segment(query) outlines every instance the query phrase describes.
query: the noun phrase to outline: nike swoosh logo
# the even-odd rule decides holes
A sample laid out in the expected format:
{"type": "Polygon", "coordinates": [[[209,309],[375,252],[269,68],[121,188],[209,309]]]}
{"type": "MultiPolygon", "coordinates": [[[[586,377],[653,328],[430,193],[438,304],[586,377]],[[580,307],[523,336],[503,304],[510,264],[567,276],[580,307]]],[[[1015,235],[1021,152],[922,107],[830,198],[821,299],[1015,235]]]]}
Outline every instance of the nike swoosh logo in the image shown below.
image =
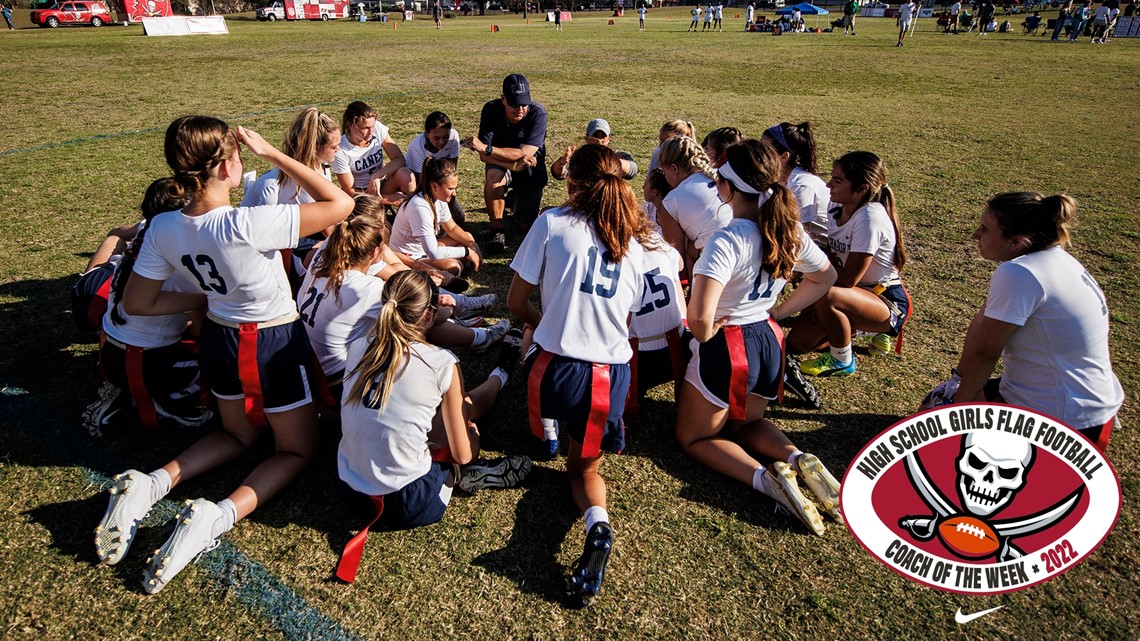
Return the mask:
{"type": "Polygon", "coordinates": [[[1001,609],[1006,606],[1000,606],[970,614],[963,614],[960,608],[955,612],[954,621],[960,625],[963,625],[981,617],[1001,609]]]}

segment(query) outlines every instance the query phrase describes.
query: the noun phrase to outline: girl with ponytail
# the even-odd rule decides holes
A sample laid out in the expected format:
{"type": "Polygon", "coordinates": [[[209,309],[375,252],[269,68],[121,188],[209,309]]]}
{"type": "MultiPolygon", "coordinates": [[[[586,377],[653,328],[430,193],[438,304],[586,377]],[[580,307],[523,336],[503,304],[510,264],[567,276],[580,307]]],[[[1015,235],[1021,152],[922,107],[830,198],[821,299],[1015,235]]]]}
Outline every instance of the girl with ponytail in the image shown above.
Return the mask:
{"type": "Polygon", "coordinates": [[[686,453],[702,463],[776,500],[818,535],[824,531],[823,519],[798,487],[797,476],[834,519],[839,520],[838,483],[816,456],[801,452],[765,415],[768,404],[779,396],[784,358],[782,348],[783,332],[775,322],[798,312],[825,294],[837,277],[825,254],[807,236],[798,221],[798,209],[791,192],[780,183],[780,159],[771,147],[751,138],[729,147],[716,179],[717,193],[733,214],[727,226],[713,233],[693,270],[692,289],[686,316],[693,335],[692,354],[678,400],[677,439],[686,453]],[[805,274],[802,283],[779,306],[775,302],[794,271],[805,274]]]}
{"type": "MultiPolygon", "coordinates": [[[[285,135],[282,150],[287,155],[331,180],[330,166],[335,158],[341,135],[340,125],[331,117],[315,108],[306,108],[294,117],[285,135]]],[[[315,199],[279,169],[275,168],[258,177],[245,191],[241,206],[248,207],[263,205],[312,203],[315,199]]]]}
{"type": "MultiPolygon", "coordinates": [[[[383,201],[378,197],[359,193],[354,198],[354,211],[347,219],[332,226],[330,235],[318,251],[298,293],[297,302],[300,315],[334,400],[339,402],[348,346],[366,336],[375,324],[379,314],[384,283],[398,273],[408,269],[388,246],[383,201]]],[[[444,306],[426,331],[429,342],[444,347],[471,347],[474,351],[482,352],[506,335],[510,328],[509,321],[504,320],[491,327],[470,328],[456,323],[444,322],[455,311],[456,299],[466,302],[474,299],[446,294],[440,297],[444,306]]]]}
{"type": "Polygon", "coordinates": [[[571,605],[581,607],[589,604],[600,589],[613,540],[606,507],[606,486],[598,470],[603,451],[620,452],[624,447],[624,426],[621,418],[630,381],[628,327],[629,315],[640,308],[643,288],[644,243],[650,242],[650,228],[627,181],[621,175],[619,156],[606,146],[590,143],[575,150],[568,163],[568,202],[537,217],[510,266],[516,272],[508,296],[508,309],[534,329],[534,343],[525,360],[532,435],[545,439],[543,454],[557,454],[558,426],[570,443],[567,466],[573,498],[585,517],[586,548],[572,569],[566,596],[571,605]],[[540,287],[541,312],[530,302],[531,292],[540,287]]]}
{"type": "Polygon", "coordinates": [[[1124,398],[1122,387],[1112,369],[1108,340],[1110,318],[1104,293],[1088,271],[1067,252],[1077,208],[1076,200],[1067,195],[1046,196],[1033,192],[1008,192],[991,197],[971,238],[978,242],[981,257],[999,263],[991,278],[987,297],[970,324],[958,364],[951,377],[926,396],[923,408],[956,402],[988,401],[1015,404],[1053,417],[1078,430],[1103,451],[1109,442],[1114,420],[1124,398]],[[999,356],[1005,365],[1001,376],[991,380],[999,356]]]}
{"type": "Polygon", "coordinates": [[[768,128],[761,137],[762,141],[772,146],[780,156],[782,166],[781,182],[793,193],[800,211],[800,220],[811,239],[822,248],[827,248],[828,212],[830,201],[830,193],[825,182],[817,174],[817,154],[812,125],[809,121],[798,124],[783,122],[768,128]]]}
{"type": "MultiPolygon", "coordinates": [[[[100,348],[100,369],[105,381],[99,393],[99,400],[89,405],[83,415],[84,423],[90,433],[97,436],[119,411],[130,406],[133,400],[142,424],[151,429],[157,427],[160,418],[188,427],[200,427],[214,415],[208,410],[198,407],[199,373],[196,350],[183,343],[184,334],[199,329],[205,309],[205,297],[196,310],[160,316],[131,316],[122,309],[121,296],[129,280],[146,232],[146,225],[158,214],[179,209],[186,204],[187,198],[182,186],[170,177],[151,182],[141,206],[144,221],[138,225],[139,231],[127,247],[112,277],[107,310],[102,319],[103,338],[100,348]]],[[[194,293],[201,291],[195,285],[176,273],[163,283],[163,291],[194,293]]]]}
{"type": "MultiPolygon", "coordinates": [[[[516,455],[492,461],[479,461],[480,437],[473,420],[486,414],[507,380],[511,365],[494,369],[485,382],[465,395],[457,358],[449,351],[426,343],[424,332],[432,324],[439,297],[438,287],[423,273],[405,269],[392,276],[385,285],[376,322],[365,337],[349,344],[341,416],[342,436],[338,453],[339,477],[354,491],[372,497],[384,497],[381,518],[388,527],[402,529],[428,525],[441,520],[455,487],[468,493],[481,489],[514,487],[524,479],[532,465],[526,456],[516,455]]],[[[500,361],[518,362],[518,342],[504,346],[500,361]]]]}
{"type": "Polygon", "coordinates": [[[172,535],[152,557],[142,581],[147,593],[157,593],[193,559],[242,518],[278,492],[305,467],[316,451],[318,437],[316,411],[310,387],[313,378],[311,349],[281,265],[280,249],[296,247],[299,239],[342,221],[352,209],[352,199],[315,171],[266,143],[256,132],[239,127],[233,131],[221,120],[204,116],[186,116],[171,123],[165,137],[165,157],[188,200],[182,209],[156,216],[147,227],[131,277],[122,294],[122,311],[129,315],[163,315],[183,313],[200,305],[204,294],[208,309],[200,343],[200,364],[218,404],[221,425],[164,466],[148,475],[133,469],[115,477],[110,503],[96,532],[96,553],[105,564],[118,564],[131,545],[139,525],[152,508],[174,486],[231,461],[253,448],[269,424],[276,451],[257,466],[236,490],[218,504],[201,498],[188,502],[181,512],[172,535]],[[243,144],[251,152],[275,165],[314,199],[313,203],[234,208],[230,193],[241,186],[243,169],[239,146],[243,144]],[[193,294],[163,290],[165,281],[178,273],[199,288],[193,294]]]}
{"type": "Polygon", "coordinates": [[[687,136],[676,136],[665,141],[661,144],[659,157],[661,168],[672,189],[662,200],[662,208],[657,211],[657,220],[663,236],[685,259],[686,274],[691,274],[691,268],[711,235],[730,221],[731,213],[718,198],[714,181],[715,172],[705,151],[697,141],[687,136]]]}
{"type": "Polygon", "coordinates": [[[408,256],[413,260],[447,272],[459,277],[467,264],[477,271],[481,266],[482,252],[472,235],[454,222],[447,203],[454,197],[458,186],[458,173],[454,160],[429,158],[424,159],[419,189],[398,209],[392,228],[391,245],[394,250],[408,256]]]}
{"type": "MultiPolygon", "coordinates": [[[[787,339],[790,354],[801,354],[824,349],[830,350],[819,357],[798,363],[798,370],[810,376],[847,376],[857,371],[851,344],[855,330],[874,334],[871,345],[872,352],[883,354],[890,352],[891,337],[896,337],[896,350],[901,349],[901,333],[910,313],[910,298],[899,276],[907,258],[893,192],[887,181],[885,163],[872,152],[856,151],[844,155],[834,162],[828,187],[834,208],[829,215],[828,246],[832,259],[838,268],[838,277],[834,287],[793,323],[787,339]]],[[[797,363],[790,361],[789,365],[795,369],[797,363]]]]}

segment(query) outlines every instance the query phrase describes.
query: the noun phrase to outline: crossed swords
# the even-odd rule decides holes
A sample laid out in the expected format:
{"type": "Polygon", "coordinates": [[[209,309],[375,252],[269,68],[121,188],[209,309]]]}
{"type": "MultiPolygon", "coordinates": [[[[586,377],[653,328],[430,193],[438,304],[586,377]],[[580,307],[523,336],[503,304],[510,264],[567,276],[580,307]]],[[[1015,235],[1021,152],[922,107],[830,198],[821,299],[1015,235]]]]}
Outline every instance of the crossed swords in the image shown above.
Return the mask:
{"type": "MultiPolygon", "coordinates": [[[[905,516],[898,521],[899,526],[907,530],[916,540],[927,541],[935,536],[937,524],[960,513],[934,485],[913,452],[905,457],[907,475],[923,501],[936,514],[929,516],[905,516]]],[[[1076,506],[1084,490],[1083,484],[1054,506],[1020,519],[988,522],[1000,538],[1000,546],[997,554],[999,563],[1023,557],[1025,553],[1010,542],[1013,538],[1033,534],[1045,529],[1066,517],[1076,506]]]]}

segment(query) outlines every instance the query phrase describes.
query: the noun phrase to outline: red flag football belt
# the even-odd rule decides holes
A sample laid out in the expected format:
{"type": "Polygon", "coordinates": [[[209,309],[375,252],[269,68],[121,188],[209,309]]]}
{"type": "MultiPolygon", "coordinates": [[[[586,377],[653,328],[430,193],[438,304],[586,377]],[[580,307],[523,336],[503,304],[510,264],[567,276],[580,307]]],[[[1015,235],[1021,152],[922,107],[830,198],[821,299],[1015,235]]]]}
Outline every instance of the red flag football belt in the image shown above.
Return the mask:
{"type": "MultiPolygon", "coordinates": [[[[729,395],[728,420],[744,420],[746,416],[747,397],[749,392],[747,387],[748,373],[748,361],[741,326],[723,326],[730,363],[729,395]]],[[[777,339],[780,349],[780,357],[782,363],[784,348],[784,333],[775,320],[770,317],[766,320],[777,339]]],[[[777,399],[782,401],[783,385],[783,368],[781,365],[781,373],[777,390],[777,399]]]]}
{"type": "MultiPolygon", "coordinates": [[[[374,515],[361,531],[348,542],[342,552],[335,573],[337,577],[348,583],[354,583],[370,528],[380,519],[384,510],[384,499],[386,495],[368,496],[374,507],[374,515]]],[[[449,448],[445,447],[432,452],[431,457],[433,461],[448,463],[455,463],[449,448]]]]}
{"type": "Polygon", "coordinates": [[[123,343],[109,336],[105,332],[100,334],[105,341],[124,350],[126,354],[126,374],[129,392],[136,405],[142,425],[148,429],[157,429],[158,419],[154,403],[145,385],[145,379],[143,373],[143,348],[123,343]]]}
{"type": "Polygon", "coordinates": [[[257,355],[258,330],[289,324],[299,318],[299,313],[295,312],[266,322],[240,323],[222,319],[207,311],[207,318],[220,325],[239,330],[238,353],[238,374],[245,400],[245,411],[252,426],[260,426],[266,424],[257,355]]]}
{"type": "MultiPolygon", "coordinates": [[[[588,419],[581,449],[581,457],[587,459],[598,457],[601,453],[600,447],[610,409],[610,365],[593,363],[591,367],[591,401],[588,419]]],[[[541,403],[541,386],[546,370],[554,356],[552,352],[543,351],[537,357],[532,367],[528,381],[528,404],[529,422],[532,434],[539,439],[546,439],[541,421],[542,416],[541,403]]]]}

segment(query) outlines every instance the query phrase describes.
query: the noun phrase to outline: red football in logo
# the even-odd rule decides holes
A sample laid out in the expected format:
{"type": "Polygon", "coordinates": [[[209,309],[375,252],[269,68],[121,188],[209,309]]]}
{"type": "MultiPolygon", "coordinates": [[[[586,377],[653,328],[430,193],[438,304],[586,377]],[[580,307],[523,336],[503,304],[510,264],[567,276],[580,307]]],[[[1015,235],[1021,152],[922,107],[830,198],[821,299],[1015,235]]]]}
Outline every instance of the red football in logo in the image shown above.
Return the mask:
{"type": "Polygon", "coordinates": [[[996,553],[1000,544],[996,534],[990,526],[982,520],[969,516],[954,516],[940,523],[937,529],[939,537],[950,550],[962,557],[971,559],[988,557],[996,553]]]}

